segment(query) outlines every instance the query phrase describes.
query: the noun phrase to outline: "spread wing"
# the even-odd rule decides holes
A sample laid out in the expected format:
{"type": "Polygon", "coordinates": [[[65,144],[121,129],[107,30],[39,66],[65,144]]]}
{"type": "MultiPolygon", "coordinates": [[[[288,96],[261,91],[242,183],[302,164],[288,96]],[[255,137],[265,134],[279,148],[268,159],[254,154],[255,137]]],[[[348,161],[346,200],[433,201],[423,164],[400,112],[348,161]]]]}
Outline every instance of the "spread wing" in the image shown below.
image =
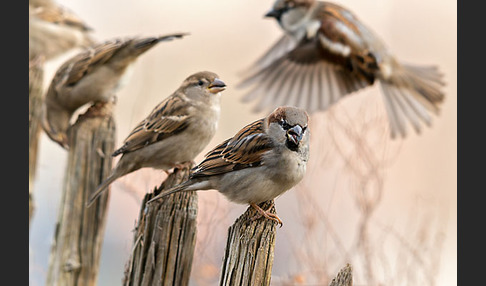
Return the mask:
{"type": "MultiPolygon", "coordinates": [[[[241,82],[238,87],[254,86],[244,97],[242,101],[250,101],[260,97],[260,101],[255,108],[255,112],[284,105],[298,106],[309,111],[324,110],[344,96],[374,83],[377,62],[374,47],[369,41],[375,41],[374,36],[348,11],[336,5],[323,3],[316,13],[316,19],[307,26],[307,30],[301,34],[296,46],[259,70],[241,82]]],[[[283,49],[277,45],[272,48],[267,54],[277,54],[283,49]]],[[[268,55],[261,58],[265,60],[272,58],[268,55]]]]}
{"type": "Polygon", "coordinates": [[[203,177],[207,176],[218,175],[237,170],[247,168],[260,166],[262,163],[262,156],[267,152],[271,150],[273,145],[272,140],[264,133],[263,126],[264,119],[260,119],[246,126],[242,129],[233,137],[225,141],[206,154],[206,158],[197,166],[193,170],[191,178],[203,177]]]}
{"type": "Polygon", "coordinates": [[[53,83],[55,83],[56,87],[60,88],[64,86],[72,86],[74,85],[85,76],[112,58],[115,53],[125,46],[126,42],[119,39],[104,42],[88,49],[72,58],[63,64],[57,71],[53,80],[53,83]]]}
{"type": "Polygon", "coordinates": [[[181,95],[175,94],[169,97],[154,108],[147,118],[140,122],[132,131],[125,140],[123,146],[114,152],[112,156],[116,156],[120,154],[134,151],[146,146],[163,140],[168,137],[179,133],[186,129],[189,123],[189,111],[190,105],[186,102],[181,95]]]}

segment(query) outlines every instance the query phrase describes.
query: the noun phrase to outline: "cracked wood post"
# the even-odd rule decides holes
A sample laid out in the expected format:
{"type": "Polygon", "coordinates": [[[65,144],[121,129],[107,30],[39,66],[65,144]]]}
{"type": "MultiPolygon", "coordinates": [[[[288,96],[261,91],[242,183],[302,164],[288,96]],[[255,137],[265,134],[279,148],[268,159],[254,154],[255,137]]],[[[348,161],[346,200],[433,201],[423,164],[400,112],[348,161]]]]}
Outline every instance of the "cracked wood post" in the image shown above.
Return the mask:
{"type": "Polygon", "coordinates": [[[37,57],[29,61],[29,227],[35,206],[33,198],[33,183],[35,178],[35,174],[37,162],[37,156],[38,144],[40,136],[41,126],[40,122],[41,118],[43,97],[43,79],[44,73],[43,68],[44,62],[43,57],[37,57]]]}
{"type": "MultiPolygon", "coordinates": [[[[256,211],[252,207],[248,207],[245,213],[238,218],[235,222],[228,230],[228,236],[219,285],[223,286],[246,285],[270,285],[272,267],[273,265],[276,230],[277,223],[264,217],[251,221],[250,218],[256,215],[256,211]]],[[[259,205],[264,209],[268,209],[271,204],[270,200],[259,205]]],[[[275,214],[275,206],[273,206],[270,211],[275,214]]]]}
{"type": "Polygon", "coordinates": [[[345,267],[340,270],[335,278],[330,282],[329,286],[351,286],[353,285],[352,272],[352,268],[350,264],[347,264],[345,267]]]}
{"type": "Polygon", "coordinates": [[[160,186],[151,193],[146,194],[142,203],[139,217],[134,236],[134,243],[132,247],[132,253],[126,267],[123,285],[188,285],[196,240],[196,224],[198,201],[196,192],[179,192],[153,202],[148,207],[145,203],[163,190],[176,185],[186,180],[190,173],[190,166],[180,169],[175,169],[160,186]]]}
{"type": "Polygon", "coordinates": [[[65,175],[63,191],[54,238],[49,259],[49,266],[46,285],[73,286],[96,285],[105,226],[107,215],[107,204],[110,192],[105,192],[89,209],[85,205],[91,193],[102,180],[109,175],[112,167],[112,159],[111,155],[115,146],[115,124],[112,114],[113,103],[99,103],[87,109],[89,110],[79,117],[75,124],[71,127],[68,135],[70,148],[68,155],[68,162],[65,175]]]}

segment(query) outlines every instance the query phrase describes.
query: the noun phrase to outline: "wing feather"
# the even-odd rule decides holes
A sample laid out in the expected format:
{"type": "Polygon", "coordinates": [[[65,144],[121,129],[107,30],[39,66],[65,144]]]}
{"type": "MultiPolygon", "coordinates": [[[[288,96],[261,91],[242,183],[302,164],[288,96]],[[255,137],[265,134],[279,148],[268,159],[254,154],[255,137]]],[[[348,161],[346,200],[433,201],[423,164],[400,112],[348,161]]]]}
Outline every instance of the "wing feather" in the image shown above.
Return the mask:
{"type": "Polygon", "coordinates": [[[172,136],[181,132],[186,129],[189,124],[190,116],[189,110],[190,106],[186,100],[180,95],[176,94],[169,97],[154,108],[147,118],[140,122],[127,137],[124,141],[124,145],[113,153],[113,156],[117,156],[118,154],[130,152],[137,150],[147,145],[159,142],[170,136],[172,136]]]}
{"type": "Polygon", "coordinates": [[[264,154],[272,149],[273,144],[271,139],[265,134],[263,129],[264,119],[260,119],[242,128],[236,135],[222,143],[206,154],[206,158],[197,166],[193,170],[191,178],[219,175],[232,171],[247,168],[256,167],[262,165],[262,158],[264,154]]]}

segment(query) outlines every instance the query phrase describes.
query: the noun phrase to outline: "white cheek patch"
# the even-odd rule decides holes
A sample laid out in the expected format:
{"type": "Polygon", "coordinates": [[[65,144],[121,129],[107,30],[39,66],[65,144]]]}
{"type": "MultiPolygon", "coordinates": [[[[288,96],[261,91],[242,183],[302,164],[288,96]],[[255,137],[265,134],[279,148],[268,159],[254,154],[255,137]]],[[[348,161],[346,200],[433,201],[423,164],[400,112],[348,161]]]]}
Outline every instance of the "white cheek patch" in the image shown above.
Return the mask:
{"type": "Polygon", "coordinates": [[[343,56],[349,56],[351,49],[349,46],[342,44],[338,42],[334,42],[328,39],[328,38],[321,34],[319,34],[319,39],[324,46],[329,50],[334,53],[339,54],[343,56]]]}

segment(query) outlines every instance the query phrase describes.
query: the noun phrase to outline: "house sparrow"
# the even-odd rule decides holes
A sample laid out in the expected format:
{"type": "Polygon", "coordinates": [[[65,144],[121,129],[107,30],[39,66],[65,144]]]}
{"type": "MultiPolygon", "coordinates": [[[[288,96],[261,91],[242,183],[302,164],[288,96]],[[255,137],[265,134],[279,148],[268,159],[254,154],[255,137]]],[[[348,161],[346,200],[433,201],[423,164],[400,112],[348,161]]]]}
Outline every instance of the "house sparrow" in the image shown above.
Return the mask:
{"type": "Polygon", "coordinates": [[[87,24],[71,11],[51,0],[29,0],[29,59],[39,56],[44,56],[46,61],[54,58],[66,52],[71,49],[78,47],[87,47],[95,43],[90,35],[91,29],[87,24]]]}
{"type": "Polygon", "coordinates": [[[155,107],[149,115],[134,128],[125,140],[123,146],[114,152],[112,156],[122,155],[111,175],[102,182],[88,202],[88,206],[92,204],[101,193],[114,181],[118,178],[141,168],[150,167],[157,169],[167,170],[192,161],[206,146],[215,134],[220,114],[220,101],[221,93],[226,87],[225,83],[219,79],[217,74],[205,71],[194,74],[188,77],[176,91],[155,107]]]}
{"type": "Polygon", "coordinates": [[[156,37],[117,39],[108,41],[95,45],[66,61],[57,71],[51,82],[45,97],[43,120],[43,127],[49,137],[63,147],[68,149],[67,133],[73,113],[79,108],[87,103],[99,101],[106,102],[110,100],[121,86],[127,82],[125,75],[130,75],[126,72],[139,56],[160,42],[182,37],[186,34],[179,33],[156,37]]]}
{"type": "Polygon", "coordinates": [[[443,86],[442,75],[435,66],[416,66],[399,63],[390,53],[382,41],[347,9],[329,2],[310,0],[276,0],[271,10],[264,16],[275,18],[285,33],[253,66],[253,73],[242,81],[238,86],[245,87],[258,83],[254,89],[244,96],[243,101],[249,101],[261,96],[255,111],[274,106],[289,105],[305,108],[309,113],[326,109],[344,96],[373,84],[375,80],[379,82],[384,95],[386,108],[391,128],[391,137],[395,138],[398,133],[405,138],[407,124],[411,123],[418,134],[422,123],[431,124],[430,111],[438,115],[439,105],[443,102],[444,94],[439,90],[443,86]]]}
{"type": "Polygon", "coordinates": [[[180,191],[190,191],[216,189],[234,203],[249,204],[261,215],[282,224],[280,217],[261,208],[257,204],[273,199],[287,191],[301,181],[306,171],[306,166],[309,156],[309,144],[308,115],[303,109],[292,107],[278,107],[271,114],[244,127],[236,135],[220,144],[207,154],[202,162],[193,168],[189,179],[175,187],[161,193],[148,202],[151,202],[167,195],[180,191]]]}

